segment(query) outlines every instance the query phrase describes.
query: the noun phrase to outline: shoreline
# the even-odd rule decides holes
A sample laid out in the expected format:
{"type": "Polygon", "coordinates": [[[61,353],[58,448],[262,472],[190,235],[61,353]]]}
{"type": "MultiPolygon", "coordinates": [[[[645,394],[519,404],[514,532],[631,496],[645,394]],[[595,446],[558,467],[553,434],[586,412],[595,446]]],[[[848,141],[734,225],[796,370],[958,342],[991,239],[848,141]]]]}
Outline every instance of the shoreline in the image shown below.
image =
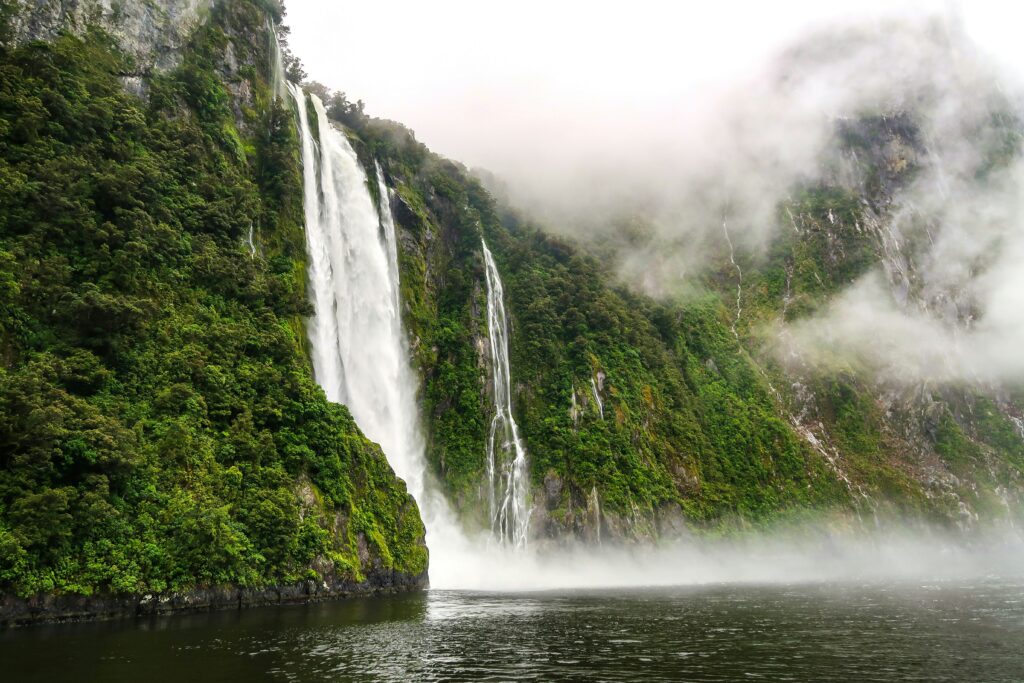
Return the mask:
{"type": "Polygon", "coordinates": [[[375,574],[360,582],[348,580],[315,582],[308,580],[294,584],[252,588],[234,586],[205,588],[169,593],[101,594],[89,596],[45,594],[26,598],[0,594],[0,631],[34,626],[106,621],[129,618],[162,616],[237,609],[304,604],[425,590],[430,585],[426,571],[418,576],[389,571],[375,574]]]}

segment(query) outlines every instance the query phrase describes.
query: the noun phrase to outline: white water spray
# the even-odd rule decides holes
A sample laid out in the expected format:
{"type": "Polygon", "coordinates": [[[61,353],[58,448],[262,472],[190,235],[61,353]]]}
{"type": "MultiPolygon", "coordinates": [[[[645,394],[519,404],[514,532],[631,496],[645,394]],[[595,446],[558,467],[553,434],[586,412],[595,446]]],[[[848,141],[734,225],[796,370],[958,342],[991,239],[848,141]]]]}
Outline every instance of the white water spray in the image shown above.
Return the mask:
{"type": "Polygon", "coordinates": [[[486,268],[488,329],[489,334],[495,415],[492,420],[487,452],[487,467],[492,530],[500,541],[518,548],[526,548],[530,512],[527,500],[529,470],[524,447],[512,412],[508,322],[503,299],[503,288],[499,273],[486,243],[482,242],[486,268]]]}
{"type": "Polygon", "coordinates": [[[396,474],[403,479],[421,509],[431,553],[430,574],[434,584],[451,585],[451,576],[461,570],[460,558],[468,552],[468,546],[445,499],[429,483],[416,396],[418,383],[410,365],[409,350],[402,324],[395,230],[388,199],[390,193],[378,167],[376,180],[381,193],[379,214],[369,191],[367,175],[344,134],[333,127],[320,100],[311,95],[320,143],[313,136],[305,94],[298,86],[287,84],[295,103],[300,133],[304,183],[304,203],[309,276],[315,314],[307,323],[315,378],[331,401],[346,404],[363,433],[380,445],[396,474]]]}
{"type": "Polygon", "coordinates": [[[596,382],[592,377],[590,381],[592,390],[592,394],[599,412],[599,414],[602,420],[604,419],[603,402],[600,395],[596,382]]]}
{"type": "Polygon", "coordinates": [[[379,162],[375,163],[376,178],[379,196],[381,224],[388,260],[388,268],[390,281],[394,283],[393,291],[395,311],[401,311],[401,297],[399,285],[399,273],[397,253],[397,239],[394,219],[390,206],[390,191],[385,182],[383,172],[379,162]]]}

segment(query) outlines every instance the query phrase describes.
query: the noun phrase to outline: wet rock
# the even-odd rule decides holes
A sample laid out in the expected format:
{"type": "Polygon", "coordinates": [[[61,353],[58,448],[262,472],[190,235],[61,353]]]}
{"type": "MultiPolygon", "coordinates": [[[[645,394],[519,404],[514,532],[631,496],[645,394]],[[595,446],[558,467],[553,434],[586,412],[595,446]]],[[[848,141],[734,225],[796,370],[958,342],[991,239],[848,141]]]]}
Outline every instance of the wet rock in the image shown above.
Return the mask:
{"type": "Polygon", "coordinates": [[[370,574],[365,581],[357,582],[347,578],[329,578],[322,581],[308,580],[297,584],[256,588],[223,587],[203,588],[185,592],[82,596],[64,595],[43,595],[27,598],[0,595],[0,629],[35,624],[92,621],[137,617],[160,616],[182,613],[292,604],[306,604],[358,596],[393,593],[426,589],[428,582],[426,572],[414,576],[390,570],[379,570],[370,574]]]}

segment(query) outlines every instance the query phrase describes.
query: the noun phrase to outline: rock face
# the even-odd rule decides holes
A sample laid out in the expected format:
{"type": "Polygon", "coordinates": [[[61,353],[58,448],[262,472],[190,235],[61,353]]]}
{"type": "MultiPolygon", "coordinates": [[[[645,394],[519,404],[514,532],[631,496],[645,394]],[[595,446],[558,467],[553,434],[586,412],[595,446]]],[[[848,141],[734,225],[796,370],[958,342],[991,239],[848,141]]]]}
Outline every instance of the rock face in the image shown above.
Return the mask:
{"type": "Polygon", "coordinates": [[[159,594],[155,593],[87,596],[70,595],[66,596],[46,595],[26,599],[0,595],[0,629],[34,624],[79,622],[148,616],[163,616],[177,613],[196,612],[291,604],[306,604],[351,597],[385,594],[427,588],[427,572],[413,576],[390,570],[373,573],[363,582],[341,579],[318,582],[310,580],[292,585],[257,588],[224,587],[201,589],[180,593],[159,594]]]}
{"type": "Polygon", "coordinates": [[[16,43],[31,40],[50,40],[63,30],[81,34],[91,25],[99,26],[109,32],[119,46],[134,62],[134,69],[127,76],[141,76],[151,72],[169,69],[180,63],[181,51],[190,35],[202,21],[212,0],[22,0],[23,10],[17,14],[14,37],[16,43]]]}

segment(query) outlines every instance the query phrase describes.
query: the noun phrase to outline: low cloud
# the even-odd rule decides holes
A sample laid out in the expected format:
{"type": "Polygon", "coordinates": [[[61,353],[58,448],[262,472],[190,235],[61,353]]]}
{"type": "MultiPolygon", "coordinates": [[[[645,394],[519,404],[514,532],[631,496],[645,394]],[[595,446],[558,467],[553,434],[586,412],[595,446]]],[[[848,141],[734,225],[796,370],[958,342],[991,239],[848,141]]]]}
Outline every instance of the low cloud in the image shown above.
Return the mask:
{"type": "Polygon", "coordinates": [[[749,10],[725,3],[697,14],[645,0],[632,11],[573,3],[553,7],[530,0],[515,7],[449,1],[429,6],[391,1],[387,27],[374,22],[378,7],[332,9],[312,0],[288,0],[293,46],[314,78],[367,103],[368,112],[407,122],[435,150],[494,173],[509,200],[551,231],[597,242],[616,255],[623,280],[656,296],[677,296],[729,255],[729,243],[744,263],[762,258],[768,244],[790,226],[778,209],[805,187],[825,183],[859,191],[868,180],[864,159],[842,153],[836,130],[861,116],[903,112],[918,132],[902,159],[914,169],[913,182],[894,189],[869,213],[883,264],[840,294],[817,315],[776,331],[782,356],[820,365],[854,365],[886,378],[996,384],[1024,380],[1024,317],[1022,173],[1011,129],[1020,129],[1020,65],[1011,60],[1019,45],[1005,4],[901,3],[897,12],[886,2],[831,7],[795,0],[749,10]],[[335,40],[337,26],[372,26],[381,32],[348,31],[344,40],[335,40]]]}

